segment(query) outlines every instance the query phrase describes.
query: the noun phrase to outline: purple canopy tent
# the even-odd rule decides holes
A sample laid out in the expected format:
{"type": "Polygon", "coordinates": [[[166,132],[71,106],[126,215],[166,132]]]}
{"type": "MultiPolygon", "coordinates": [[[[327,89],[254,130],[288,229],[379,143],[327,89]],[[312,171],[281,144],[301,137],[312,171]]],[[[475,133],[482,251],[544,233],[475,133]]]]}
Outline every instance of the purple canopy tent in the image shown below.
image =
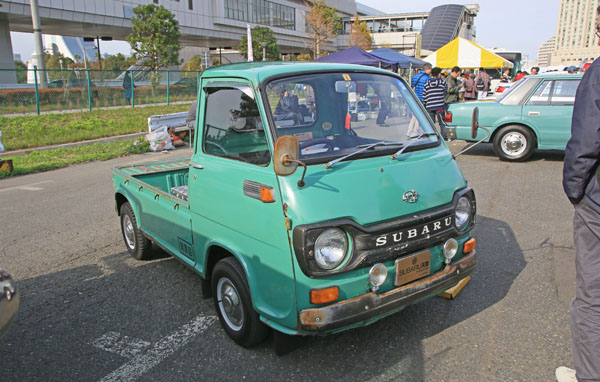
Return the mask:
{"type": "Polygon", "coordinates": [[[335,52],[327,56],[314,60],[320,62],[343,63],[363,65],[384,68],[392,67],[393,69],[397,68],[398,64],[392,61],[387,60],[383,58],[377,57],[369,53],[358,47],[352,47],[347,49],[335,52]]]}

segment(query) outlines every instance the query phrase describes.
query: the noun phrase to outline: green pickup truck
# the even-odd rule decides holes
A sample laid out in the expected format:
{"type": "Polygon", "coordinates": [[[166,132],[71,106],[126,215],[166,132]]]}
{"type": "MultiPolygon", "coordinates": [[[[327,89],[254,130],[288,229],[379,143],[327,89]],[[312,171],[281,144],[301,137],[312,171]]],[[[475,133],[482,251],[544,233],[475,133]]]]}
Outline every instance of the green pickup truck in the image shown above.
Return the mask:
{"type": "Polygon", "coordinates": [[[475,223],[476,200],[456,162],[410,87],[401,77],[385,70],[353,65],[313,63],[244,63],[214,67],[202,73],[196,114],[195,145],[191,158],[159,161],[116,168],[113,173],[116,206],[127,250],[136,259],[148,259],[152,242],[197,272],[203,280],[203,297],[213,299],[222,327],[233,340],[245,348],[261,342],[272,327],[277,335],[313,335],[331,333],[367,325],[420,300],[439,294],[471,274],[476,264],[475,240],[470,233],[475,223]]]}

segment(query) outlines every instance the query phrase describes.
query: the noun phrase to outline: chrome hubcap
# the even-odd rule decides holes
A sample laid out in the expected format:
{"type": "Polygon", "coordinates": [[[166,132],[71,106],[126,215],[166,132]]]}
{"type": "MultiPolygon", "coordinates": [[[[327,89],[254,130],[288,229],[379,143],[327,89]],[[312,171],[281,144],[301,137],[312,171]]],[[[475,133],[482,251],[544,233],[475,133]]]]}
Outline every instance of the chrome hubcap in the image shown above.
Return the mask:
{"type": "Polygon", "coordinates": [[[127,215],[123,215],[122,223],[124,235],[127,246],[131,249],[135,249],[135,234],[133,225],[131,220],[129,216],[127,215]]]}
{"type": "Polygon", "coordinates": [[[238,332],[242,328],[244,316],[243,306],[237,290],[232,282],[228,278],[224,277],[219,279],[217,287],[217,297],[219,309],[225,321],[230,328],[238,332]]]}
{"type": "Polygon", "coordinates": [[[523,153],[527,146],[527,141],[526,137],[522,134],[518,132],[510,132],[503,136],[501,143],[501,147],[503,152],[510,156],[517,156],[523,153]]]}

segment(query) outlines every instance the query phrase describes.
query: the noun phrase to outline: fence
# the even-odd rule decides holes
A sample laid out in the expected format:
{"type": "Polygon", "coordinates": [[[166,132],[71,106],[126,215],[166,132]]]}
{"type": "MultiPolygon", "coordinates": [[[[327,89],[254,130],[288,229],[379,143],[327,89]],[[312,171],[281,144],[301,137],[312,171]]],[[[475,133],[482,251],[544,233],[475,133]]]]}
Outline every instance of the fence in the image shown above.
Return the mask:
{"type": "Polygon", "coordinates": [[[154,72],[140,69],[123,71],[75,69],[62,70],[58,69],[48,69],[43,71],[35,69],[0,69],[0,115],[21,114],[71,110],[91,110],[97,108],[130,106],[191,101],[196,100],[200,74],[196,71],[162,70],[154,72]]]}

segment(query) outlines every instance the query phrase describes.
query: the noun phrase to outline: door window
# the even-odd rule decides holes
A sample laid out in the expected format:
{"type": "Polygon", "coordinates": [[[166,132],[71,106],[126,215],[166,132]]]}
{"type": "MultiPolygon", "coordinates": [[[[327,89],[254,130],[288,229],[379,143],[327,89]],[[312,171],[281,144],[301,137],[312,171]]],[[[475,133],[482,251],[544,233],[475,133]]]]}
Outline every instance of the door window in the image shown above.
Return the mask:
{"type": "Polygon", "coordinates": [[[526,105],[550,105],[550,97],[552,85],[553,81],[544,81],[536,90],[532,95],[526,105]]]}
{"type": "Polygon", "coordinates": [[[576,91],[579,84],[579,80],[556,80],[554,87],[551,102],[552,105],[573,105],[575,100],[576,91]]]}
{"type": "Polygon", "coordinates": [[[265,133],[264,126],[252,89],[247,86],[225,86],[205,87],[206,101],[203,140],[203,151],[208,154],[258,165],[267,165],[270,160],[270,154],[265,133]]]}

